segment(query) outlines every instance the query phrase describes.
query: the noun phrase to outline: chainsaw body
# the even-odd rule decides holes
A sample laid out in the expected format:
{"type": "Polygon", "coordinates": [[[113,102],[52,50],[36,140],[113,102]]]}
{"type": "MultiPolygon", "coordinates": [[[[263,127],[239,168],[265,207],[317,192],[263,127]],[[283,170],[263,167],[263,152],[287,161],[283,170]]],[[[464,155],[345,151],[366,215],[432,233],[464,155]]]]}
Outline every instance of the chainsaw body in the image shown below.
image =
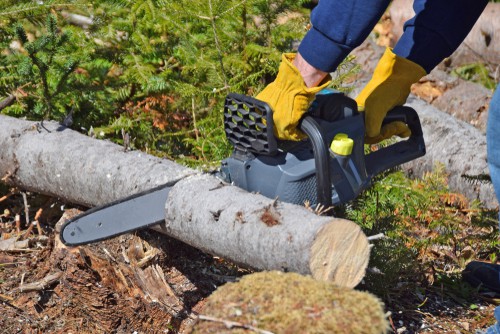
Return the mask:
{"type": "Polygon", "coordinates": [[[365,155],[364,144],[364,114],[358,112],[356,102],[342,93],[331,90],[324,90],[317,94],[306,117],[301,120],[300,129],[309,137],[301,142],[277,141],[273,133],[272,109],[265,103],[247,96],[236,94],[229,94],[225,101],[224,118],[226,136],[235,149],[230,157],[222,161],[220,177],[226,181],[251,192],[256,192],[271,198],[277,198],[282,201],[297,204],[309,203],[313,207],[319,204],[326,206],[344,204],[354,199],[365,189],[370,186],[372,178],[381,172],[424,155],[425,145],[418,116],[411,107],[398,107],[388,113],[384,123],[400,120],[408,124],[412,132],[411,137],[365,155]],[[352,139],[352,147],[349,154],[338,154],[330,149],[330,143],[340,134],[352,139]]]}

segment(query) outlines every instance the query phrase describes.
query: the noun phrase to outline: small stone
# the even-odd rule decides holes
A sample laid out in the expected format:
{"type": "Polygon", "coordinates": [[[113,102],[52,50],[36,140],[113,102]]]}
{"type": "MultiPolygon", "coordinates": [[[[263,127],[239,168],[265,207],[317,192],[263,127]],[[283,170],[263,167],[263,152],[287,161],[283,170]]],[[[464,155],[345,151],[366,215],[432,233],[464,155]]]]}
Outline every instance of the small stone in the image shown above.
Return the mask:
{"type": "Polygon", "coordinates": [[[407,331],[406,327],[400,327],[402,328],[397,329],[397,333],[400,334],[405,333],[407,331]]]}

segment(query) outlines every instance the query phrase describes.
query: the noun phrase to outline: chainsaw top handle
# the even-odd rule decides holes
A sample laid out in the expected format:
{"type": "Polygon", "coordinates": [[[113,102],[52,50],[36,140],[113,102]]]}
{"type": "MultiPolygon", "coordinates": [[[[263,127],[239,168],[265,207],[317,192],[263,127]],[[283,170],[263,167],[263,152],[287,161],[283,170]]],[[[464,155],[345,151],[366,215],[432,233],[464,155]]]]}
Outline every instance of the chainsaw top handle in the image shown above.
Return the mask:
{"type": "Polygon", "coordinates": [[[325,136],[321,127],[314,119],[313,117],[306,115],[300,122],[300,128],[307,136],[311,143],[313,149],[315,162],[316,172],[317,194],[317,203],[327,208],[332,207],[332,194],[330,168],[330,159],[329,149],[326,144],[325,136]]]}
{"type": "MultiPolygon", "coordinates": [[[[365,155],[364,150],[364,116],[358,112],[356,102],[341,93],[317,95],[316,106],[309,111],[299,124],[299,128],[306,134],[311,145],[314,158],[314,172],[316,176],[316,203],[329,207],[334,203],[345,203],[354,198],[371,183],[371,179],[382,172],[425,155],[425,145],[419,117],[414,109],[404,106],[395,108],[388,112],[383,122],[385,124],[396,121],[401,121],[408,125],[412,133],[408,139],[399,141],[365,155]],[[345,156],[330,152],[329,144],[337,134],[346,134],[355,141],[352,152],[345,156]],[[336,191],[334,196],[332,185],[336,191]]],[[[280,160],[288,144],[277,140],[274,136],[272,110],[266,103],[245,95],[230,93],[226,98],[224,109],[224,127],[227,139],[231,142],[234,148],[233,157],[240,161],[247,161],[261,155],[263,161],[268,161],[273,166],[278,166],[272,157],[278,156],[280,160]]],[[[240,182],[243,187],[248,186],[248,181],[243,176],[247,172],[237,169],[235,180],[245,180],[240,182]]],[[[301,147],[301,144],[289,147],[301,147]]]]}

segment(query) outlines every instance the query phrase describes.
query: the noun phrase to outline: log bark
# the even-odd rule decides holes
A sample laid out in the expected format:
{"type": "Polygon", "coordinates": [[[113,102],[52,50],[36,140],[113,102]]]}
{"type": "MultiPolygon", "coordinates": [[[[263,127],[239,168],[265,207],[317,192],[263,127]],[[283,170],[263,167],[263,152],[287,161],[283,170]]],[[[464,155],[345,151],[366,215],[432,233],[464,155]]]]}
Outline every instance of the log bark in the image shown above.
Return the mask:
{"type": "Polygon", "coordinates": [[[313,214],[306,208],[272,200],[257,194],[251,194],[236,187],[224,185],[218,180],[207,175],[197,175],[178,182],[170,192],[166,205],[166,224],[157,230],[172,236],[209,253],[218,254],[235,262],[248,265],[259,269],[289,271],[312,275],[316,279],[336,282],[340,285],[353,287],[362,279],[369,257],[368,243],[365,236],[359,228],[351,222],[343,219],[317,216],[313,214]]]}
{"type": "Polygon", "coordinates": [[[141,152],[126,152],[122,147],[105,141],[93,139],[48,121],[45,125],[51,132],[38,127],[36,123],[12,118],[0,115],[1,132],[0,137],[0,175],[9,183],[31,190],[61,197],[71,202],[92,206],[106,203],[172,181],[177,181],[170,193],[166,205],[166,224],[158,230],[184,242],[215,255],[261,270],[279,269],[309,274],[318,279],[329,280],[341,286],[354,287],[363,278],[369,257],[369,245],[366,237],[357,225],[347,220],[319,216],[303,207],[287,204],[244,191],[234,186],[224,185],[214,177],[201,174],[172,162],[153,157],[141,152]]]}
{"type": "Polygon", "coordinates": [[[0,178],[4,178],[9,183],[17,185],[25,189],[63,198],[70,202],[88,206],[101,205],[138,192],[150,189],[163,184],[179,180],[194,171],[167,160],[157,158],[138,151],[125,152],[124,148],[105,140],[96,140],[64,127],[54,122],[44,122],[44,127],[52,132],[48,132],[37,123],[0,115],[0,178]]]}
{"type": "Polygon", "coordinates": [[[438,163],[443,163],[449,176],[447,181],[451,189],[465,195],[471,200],[481,200],[487,208],[495,208],[499,205],[493,187],[491,183],[479,183],[475,184],[467,180],[464,176],[489,175],[487,160],[485,135],[471,125],[461,121],[448,114],[428,105],[425,101],[411,96],[407,104],[418,111],[422,124],[427,150],[426,155],[405,165],[404,168],[419,176],[431,170],[438,163]]]}

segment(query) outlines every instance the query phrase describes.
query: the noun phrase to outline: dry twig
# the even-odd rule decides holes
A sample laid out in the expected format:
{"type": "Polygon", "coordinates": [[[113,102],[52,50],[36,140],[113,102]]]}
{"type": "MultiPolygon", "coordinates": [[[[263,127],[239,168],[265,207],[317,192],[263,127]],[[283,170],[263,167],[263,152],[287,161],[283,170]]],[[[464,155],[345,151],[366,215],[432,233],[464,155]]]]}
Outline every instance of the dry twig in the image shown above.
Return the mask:
{"type": "Polygon", "coordinates": [[[61,272],[57,272],[48,275],[42,279],[40,281],[27,284],[21,284],[18,289],[21,292],[39,291],[43,290],[56,282],[58,282],[61,277],[63,273],[61,272]]]}
{"type": "Polygon", "coordinates": [[[16,232],[19,233],[21,232],[21,222],[20,215],[18,214],[16,214],[15,219],[16,228],[16,232]]]}
{"type": "Polygon", "coordinates": [[[29,219],[29,207],[27,199],[27,196],[25,192],[22,192],[23,201],[24,205],[25,217],[26,223],[29,227],[30,222],[29,219]]]}
{"type": "Polygon", "coordinates": [[[13,195],[13,193],[10,193],[1,197],[0,198],[0,202],[3,202],[4,201],[13,195]]]}
{"type": "Polygon", "coordinates": [[[40,208],[35,215],[34,222],[36,225],[38,232],[39,235],[43,235],[44,233],[39,221],[39,219],[44,209],[40,208]]]}
{"type": "Polygon", "coordinates": [[[250,325],[228,320],[218,318],[204,315],[200,315],[197,317],[201,320],[202,320],[221,323],[229,329],[236,328],[234,327],[250,330],[258,333],[265,334],[272,334],[274,333],[266,330],[263,330],[250,325]]]}
{"type": "Polygon", "coordinates": [[[369,242],[370,241],[382,239],[386,238],[387,237],[383,234],[385,233],[380,233],[372,236],[368,236],[367,238],[369,242]]]}

